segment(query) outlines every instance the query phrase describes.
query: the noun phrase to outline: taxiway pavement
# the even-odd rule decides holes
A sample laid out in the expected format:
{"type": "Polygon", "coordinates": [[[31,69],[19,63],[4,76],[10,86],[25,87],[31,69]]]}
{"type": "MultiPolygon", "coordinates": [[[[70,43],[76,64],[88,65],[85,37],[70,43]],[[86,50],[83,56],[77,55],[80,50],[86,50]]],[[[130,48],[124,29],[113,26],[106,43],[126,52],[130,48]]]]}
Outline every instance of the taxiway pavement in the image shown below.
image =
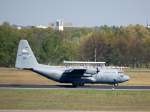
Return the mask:
{"type": "Polygon", "coordinates": [[[54,90],[55,88],[55,90],[59,89],[57,90],[61,89],[64,90],[62,89],[69,90],[128,90],[132,91],[137,90],[150,90],[150,86],[119,86],[114,88],[113,86],[109,85],[88,85],[77,87],[75,88],[70,85],[30,85],[26,84],[22,85],[23,84],[19,85],[21,84],[0,84],[0,89],[45,89],[54,90]]]}

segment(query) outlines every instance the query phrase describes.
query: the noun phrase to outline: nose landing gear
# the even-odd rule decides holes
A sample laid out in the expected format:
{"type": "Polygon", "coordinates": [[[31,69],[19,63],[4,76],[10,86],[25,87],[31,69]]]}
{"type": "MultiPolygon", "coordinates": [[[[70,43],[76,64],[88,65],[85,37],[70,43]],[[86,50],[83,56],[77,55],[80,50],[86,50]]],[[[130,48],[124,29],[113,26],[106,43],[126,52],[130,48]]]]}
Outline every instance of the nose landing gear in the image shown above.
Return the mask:
{"type": "Polygon", "coordinates": [[[119,85],[117,81],[116,80],[115,78],[114,81],[113,88],[120,86],[119,85]]]}
{"type": "Polygon", "coordinates": [[[112,86],[117,87],[120,85],[118,83],[113,83],[115,84],[112,86]]]}

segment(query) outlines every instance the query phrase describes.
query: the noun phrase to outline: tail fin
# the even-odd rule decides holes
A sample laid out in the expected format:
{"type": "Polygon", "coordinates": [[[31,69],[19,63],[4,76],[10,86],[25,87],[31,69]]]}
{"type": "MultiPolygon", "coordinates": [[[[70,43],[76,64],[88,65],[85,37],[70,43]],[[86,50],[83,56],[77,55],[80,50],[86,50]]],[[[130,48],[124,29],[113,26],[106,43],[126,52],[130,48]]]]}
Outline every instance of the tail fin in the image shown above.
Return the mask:
{"type": "Polygon", "coordinates": [[[31,69],[37,65],[38,63],[29,45],[27,40],[20,40],[18,48],[16,62],[15,67],[18,68],[24,69],[23,68],[27,69],[31,69]]]}

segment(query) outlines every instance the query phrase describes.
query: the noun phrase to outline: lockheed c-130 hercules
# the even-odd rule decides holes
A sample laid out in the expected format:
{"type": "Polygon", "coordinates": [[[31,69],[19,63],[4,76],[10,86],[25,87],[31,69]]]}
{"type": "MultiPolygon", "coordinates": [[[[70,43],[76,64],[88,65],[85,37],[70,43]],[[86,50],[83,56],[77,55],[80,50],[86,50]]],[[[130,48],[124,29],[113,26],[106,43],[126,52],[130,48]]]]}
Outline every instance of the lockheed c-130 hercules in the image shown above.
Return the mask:
{"type": "MultiPolygon", "coordinates": [[[[87,83],[96,84],[111,84],[115,86],[118,86],[119,83],[125,82],[129,80],[130,78],[121,71],[117,69],[113,69],[104,67],[97,66],[95,69],[83,67],[66,67],[52,66],[40,64],[37,61],[29,45],[27,40],[20,40],[18,48],[16,62],[15,67],[19,69],[27,69],[37,73],[49,79],[62,83],[73,83],[71,84],[75,87],[80,86],[85,86],[83,85],[87,83]]],[[[69,64],[73,63],[78,64],[91,64],[100,65],[106,63],[104,62],[91,62],[69,61],[64,61],[65,64],[69,64]]]]}

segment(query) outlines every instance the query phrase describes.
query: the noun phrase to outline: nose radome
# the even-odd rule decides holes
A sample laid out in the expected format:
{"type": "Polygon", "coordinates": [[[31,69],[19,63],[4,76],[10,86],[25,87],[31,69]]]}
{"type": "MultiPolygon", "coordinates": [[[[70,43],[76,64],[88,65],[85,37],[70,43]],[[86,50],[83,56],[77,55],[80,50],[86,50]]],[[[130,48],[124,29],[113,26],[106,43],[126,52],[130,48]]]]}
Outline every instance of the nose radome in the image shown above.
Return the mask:
{"type": "Polygon", "coordinates": [[[130,77],[126,75],[125,78],[126,81],[130,80],[130,77]]]}

